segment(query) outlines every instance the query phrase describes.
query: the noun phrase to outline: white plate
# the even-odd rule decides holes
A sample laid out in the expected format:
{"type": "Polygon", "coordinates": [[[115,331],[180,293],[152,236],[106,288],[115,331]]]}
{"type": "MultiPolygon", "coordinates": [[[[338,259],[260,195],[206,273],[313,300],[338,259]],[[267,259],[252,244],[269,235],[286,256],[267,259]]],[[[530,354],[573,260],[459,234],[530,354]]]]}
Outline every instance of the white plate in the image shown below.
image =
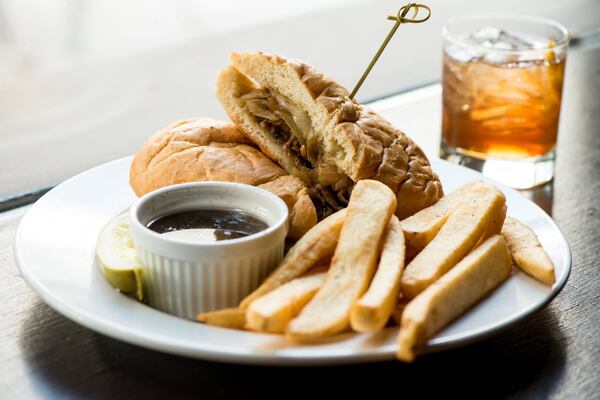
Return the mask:
{"type": "MultiPolygon", "coordinates": [[[[46,303],[65,316],[91,329],[117,339],[147,348],[190,357],[238,363],[282,365],[308,365],[339,364],[390,359],[394,357],[397,328],[388,328],[377,334],[345,334],[343,339],[326,344],[312,345],[292,345],[278,335],[261,334],[213,327],[177,318],[155,310],[113,290],[103,278],[96,263],[94,254],[97,235],[108,220],[131,205],[135,197],[128,184],[128,172],[131,158],[124,158],[93,168],[66,181],[49,192],[34,204],[20,224],[16,240],[16,256],[23,275],[32,288],[46,303]]],[[[529,225],[536,233],[555,264],[557,281],[552,288],[543,285],[518,271],[488,298],[429,341],[426,351],[432,352],[464,345],[494,334],[520,321],[549,302],[565,284],[571,267],[571,256],[567,242],[557,226],[541,209],[514,190],[503,188],[508,202],[508,213],[529,225]]],[[[447,193],[473,179],[482,178],[477,172],[434,159],[432,165],[441,178],[447,193]]]]}

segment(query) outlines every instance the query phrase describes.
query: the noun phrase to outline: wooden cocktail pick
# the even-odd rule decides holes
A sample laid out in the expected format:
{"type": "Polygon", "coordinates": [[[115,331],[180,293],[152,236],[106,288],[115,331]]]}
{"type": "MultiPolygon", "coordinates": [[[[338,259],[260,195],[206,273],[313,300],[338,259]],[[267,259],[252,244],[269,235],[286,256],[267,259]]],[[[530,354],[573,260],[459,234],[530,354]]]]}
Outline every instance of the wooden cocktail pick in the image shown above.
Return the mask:
{"type": "Polygon", "coordinates": [[[428,20],[431,15],[431,10],[427,5],[414,3],[410,3],[400,8],[396,16],[388,16],[387,19],[396,21],[396,22],[379,48],[375,55],[357,83],[349,96],[353,99],[373,67],[381,55],[398,28],[403,23],[422,23],[428,20]],[[422,9],[427,13],[423,17],[417,18],[418,14],[422,9]],[[407,17],[407,15],[412,8],[413,13],[412,17],[407,17]]]}

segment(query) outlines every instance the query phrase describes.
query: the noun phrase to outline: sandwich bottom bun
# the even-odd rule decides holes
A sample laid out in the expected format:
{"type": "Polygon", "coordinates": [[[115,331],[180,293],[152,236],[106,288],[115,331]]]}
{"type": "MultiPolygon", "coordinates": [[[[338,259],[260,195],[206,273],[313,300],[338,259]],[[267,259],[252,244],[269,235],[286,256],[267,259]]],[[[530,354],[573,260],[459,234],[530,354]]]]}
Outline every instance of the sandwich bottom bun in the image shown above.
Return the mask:
{"type": "Polygon", "coordinates": [[[288,174],[253,145],[233,124],[206,118],[193,118],[178,121],[157,132],[142,146],[133,159],[130,170],[130,184],[135,193],[140,196],[162,187],[180,183],[203,181],[221,181],[242,183],[260,187],[277,195],[287,204],[290,214],[290,226],[288,235],[289,239],[297,239],[317,223],[317,215],[315,207],[308,194],[307,189],[301,180],[288,174]]]}

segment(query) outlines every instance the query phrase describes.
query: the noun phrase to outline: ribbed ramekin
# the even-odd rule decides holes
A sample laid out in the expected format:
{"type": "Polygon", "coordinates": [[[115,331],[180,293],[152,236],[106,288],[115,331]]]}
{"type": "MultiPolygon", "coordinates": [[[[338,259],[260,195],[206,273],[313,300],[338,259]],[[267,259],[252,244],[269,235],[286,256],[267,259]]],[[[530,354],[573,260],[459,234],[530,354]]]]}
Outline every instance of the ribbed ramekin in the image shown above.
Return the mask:
{"type": "Polygon", "coordinates": [[[288,210],[286,205],[279,197],[265,190],[242,184],[222,182],[199,182],[171,186],[160,189],[143,196],[130,210],[130,228],[137,255],[144,267],[142,272],[145,296],[149,305],[165,312],[188,319],[195,319],[197,313],[235,306],[261,282],[266,276],[282,260],[287,229],[288,210]],[[146,227],[151,221],[166,215],[196,209],[232,209],[244,211],[258,217],[269,225],[267,229],[246,237],[209,243],[194,243],[182,241],[159,234],[146,227]]]}

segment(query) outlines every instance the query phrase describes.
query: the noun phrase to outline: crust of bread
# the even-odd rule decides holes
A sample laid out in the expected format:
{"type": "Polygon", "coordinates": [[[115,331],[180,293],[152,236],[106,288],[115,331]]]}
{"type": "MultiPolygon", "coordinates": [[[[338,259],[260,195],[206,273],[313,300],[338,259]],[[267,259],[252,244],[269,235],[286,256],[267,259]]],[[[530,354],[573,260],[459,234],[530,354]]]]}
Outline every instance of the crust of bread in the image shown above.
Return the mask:
{"type": "Polygon", "coordinates": [[[291,238],[298,239],[304,235],[307,231],[317,223],[317,214],[313,203],[308,194],[306,187],[300,179],[289,175],[285,175],[257,186],[278,195],[288,206],[290,213],[289,218],[291,222],[289,227],[288,236],[291,238]]]}
{"type": "Polygon", "coordinates": [[[179,183],[199,181],[222,181],[243,183],[264,188],[281,197],[287,203],[290,213],[290,226],[288,237],[298,239],[317,222],[316,210],[301,180],[288,174],[280,167],[258,150],[249,139],[232,124],[205,118],[194,118],[177,121],[152,136],[142,147],[135,156],[130,167],[130,184],[135,193],[140,196],[162,187],[179,183]]]}
{"type": "Polygon", "coordinates": [[[310,172],[305,168],[286,155],[281,146],[270,137],[247,110],[238,104],[238,98],[252,90],[257,88],[256,84],[249,79],[233,67],[228,67],[220,71],[217,78],[216,95],[219,100],[227,112],[229,117],[261,151],[280,165],[290,174],[299,177],[306,182],[310,181],[310,172]]]}
{"type": "Polygon", "coordinates": [[[233,66],[222,71],[217,82],[217,95],[230,117],[251,140],[258,144],[261,149],[280,164],[288,173],[298,176],[309,185],[308,173],[298,169],[291,157],[254,121],[254,117],[237,102],[238,97],[255,87],[264,87],[276,92],[300,106],[310,117],[313,129],[320,137],[321,145],[324,150],[321,162],[332,164],[355,182],[361,179],[374,179],[385,183],[397,194],[398,206],[396,215],[402,219],[436,202],[443,194],[442,186],[422,150],[406,135],[376,113],[350,98],[348,91],[336,82],[310,66],[298,60],[289,60],[281,56],[257,52],[253,53],[232,53],[231,58],[233,66]]]}

